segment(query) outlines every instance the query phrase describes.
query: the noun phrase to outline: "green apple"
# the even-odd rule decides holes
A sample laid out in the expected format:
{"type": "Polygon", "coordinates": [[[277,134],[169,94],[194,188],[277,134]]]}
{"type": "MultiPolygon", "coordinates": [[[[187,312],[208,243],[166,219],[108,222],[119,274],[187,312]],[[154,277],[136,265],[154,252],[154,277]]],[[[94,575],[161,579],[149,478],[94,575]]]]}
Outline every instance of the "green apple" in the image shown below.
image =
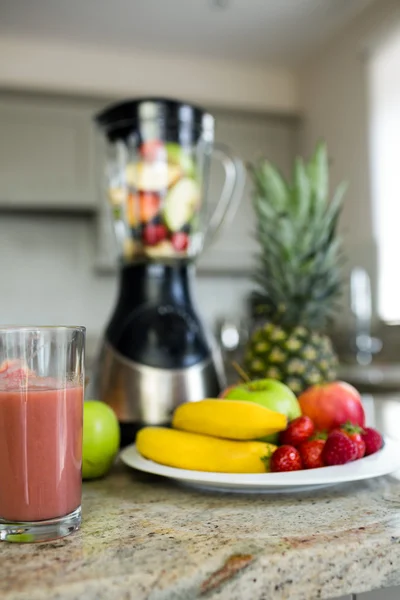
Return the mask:
{"type": "MultiPolygon", "coordinates": [[[[290,421],[302,415],[301,410],[298,400],[295,395],[289,387],[279,381],[271,379],[263,379],[241,384],[231,387],[222,395],[225,399],[249,401],[255,402],[269,409],[285,415],[290,421]]],[[[271,443],[276,443],[278,438],[278,434],[274,434],[263,439],[271,443]]]]}
{"type": "Polygon", "coordinates": [[[118,421],[114,412],[108,405],[103,402],[95,400],[86,400],[84,404],[83,435],[83,446],[82,479],[92,479],[104,476],[108,472],[112,465],[118,452],[120,443],[120,430],[118,421]]]}

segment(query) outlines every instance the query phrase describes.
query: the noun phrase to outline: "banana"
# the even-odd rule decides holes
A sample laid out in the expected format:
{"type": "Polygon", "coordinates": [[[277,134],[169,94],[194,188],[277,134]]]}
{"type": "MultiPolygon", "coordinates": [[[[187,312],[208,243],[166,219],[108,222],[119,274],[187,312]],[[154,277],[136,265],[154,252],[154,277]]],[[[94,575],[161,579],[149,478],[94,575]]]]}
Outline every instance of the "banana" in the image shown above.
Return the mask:
{"type": "Polygon", "coordinates": [[[225,473],[262,473],[269,470],[269,458],[276,448],[273,444],[254,441],[233,441],[161,427],[146,427],[139,431],[136,438],[136,448],[143,457],[161,464],[176,468],[192,470],[225,473]]]}
{"type": "Polygon", "coordinates": [[[213,399],[206,399],[196,402],[190,402],[180,405],[174,412],[172,424],[174,428],[185,431],[235,440],[253,440],[285,430],[287,425],[287,417],[253,402],[233,400],[213,399]]]}

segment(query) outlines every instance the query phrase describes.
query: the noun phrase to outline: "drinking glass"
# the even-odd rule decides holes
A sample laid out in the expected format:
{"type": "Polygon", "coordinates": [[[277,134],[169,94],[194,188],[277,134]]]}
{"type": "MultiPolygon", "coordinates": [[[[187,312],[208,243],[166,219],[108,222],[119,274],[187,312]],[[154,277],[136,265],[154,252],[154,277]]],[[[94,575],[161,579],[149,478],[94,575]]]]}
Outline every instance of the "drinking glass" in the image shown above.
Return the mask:
{"type": "Polygon", "coordinates": [[[58,327],[32,326],[24,327],[0,327],[0,541],[37,542],[60,538],[78,529],[81,522],[81,482],[84,376],[85,327],[58,327]]]}

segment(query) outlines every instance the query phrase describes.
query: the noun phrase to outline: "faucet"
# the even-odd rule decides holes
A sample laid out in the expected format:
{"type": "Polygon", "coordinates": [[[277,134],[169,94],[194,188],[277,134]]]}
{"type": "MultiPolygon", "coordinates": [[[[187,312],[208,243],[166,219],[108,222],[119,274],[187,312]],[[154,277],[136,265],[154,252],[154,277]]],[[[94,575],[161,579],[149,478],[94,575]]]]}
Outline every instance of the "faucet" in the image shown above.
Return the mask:
{"type": "Polygon", "coordinates": [[[379,353],[382,348],[382,340],[371,336],[372,306],[371,284],[369,275],[365,269],[360,267],[354,267],[351,272],[350,282],[351,304],[351,308],[352,312],[355,317],[355,337],[356,359],[358,364],[364,366],[369,365],[372,361],[373,355],[379,353]]]}

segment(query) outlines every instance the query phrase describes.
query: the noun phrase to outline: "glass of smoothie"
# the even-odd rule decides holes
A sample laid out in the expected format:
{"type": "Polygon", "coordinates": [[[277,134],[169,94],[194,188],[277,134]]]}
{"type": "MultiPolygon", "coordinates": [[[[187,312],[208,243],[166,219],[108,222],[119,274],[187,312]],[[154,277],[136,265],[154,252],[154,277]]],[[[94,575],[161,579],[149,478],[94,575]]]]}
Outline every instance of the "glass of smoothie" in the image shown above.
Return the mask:
{"type": "Polygon", "coordinates": [[[37,542],[52,540],[65,536],[79,528],[81,521],[81,483],[84,375],[85,327],[28,327],[0,326],[0,541],[37,542]]]}

